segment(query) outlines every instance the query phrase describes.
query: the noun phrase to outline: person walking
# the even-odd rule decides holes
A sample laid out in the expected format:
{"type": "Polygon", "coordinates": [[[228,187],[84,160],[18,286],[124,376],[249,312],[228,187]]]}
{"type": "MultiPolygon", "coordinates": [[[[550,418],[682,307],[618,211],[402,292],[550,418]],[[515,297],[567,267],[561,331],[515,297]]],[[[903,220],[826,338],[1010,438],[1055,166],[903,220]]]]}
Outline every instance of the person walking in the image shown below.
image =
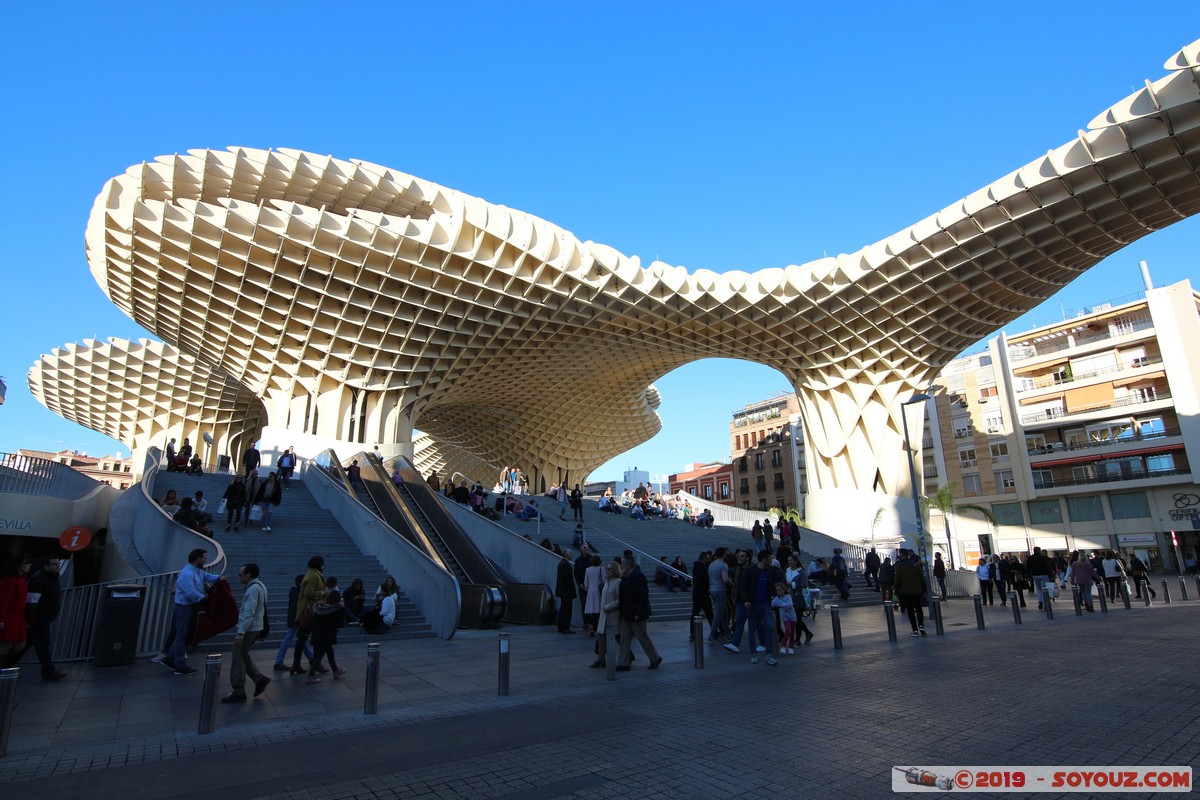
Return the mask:
{"type": "Polygon", "coordinates": [[[570,491],[569,503],[573,513],[573,520],[579,522],[583,522],[583,495],[579,484],[575,484],[574,488],[570,491]]]}
{"type": "Polygon", "coordinates": [[[604,668],[607,663],[606,659],[618,654],[607,654],[607,631],[620,629],[620,600],[621,568],[615,560],[604,566],[604,581],[600,597],[600,605],[601,611],[597,625],[596,660],[591,664],[591,668],[604,668]]]}
{"type": "Polygon", "coordinates": [[[326,596],[313,605],[313,622],[311,638],[314,654],[305,684],[316,684],[322,681],[318,672],[323,670],[322,659],[328,659],[328,670],[332,670],[334,680],[338,680],[346,674],[346,670],[337,666],[334,646],[337,642],[337,632],[344,622],[342,595],[337,588],[337,578],[331,576],[327,582],[326,596]]]}
{"type": "Polygon", "coordinates": [[[171,628],[168,634],[170,648],[165,657],[160,656],[159,660],[177,675],[193,675],[198,671],[188,666],[186,658],[186,645],[190,631],[206,595],[206,588],[216,582],[221,576],[203,571],[208,552],[200,547],[189,552],[187,561],[176,580],[171,628]]]}
{"type": "Polygon", "coordinates": [[[259,579],[260,569],[256,563],[245,563],[238,569],[237,576],[244,589],[236,630],[230,675],[231,693],[221,698],[223,703],[245,702],[248,698],[244,687],[247,675],[254,686],[253,696],[258,697],[272,680],[261,673],[252,660],[250,650],[261,637],[266,620],[267,600],[268,594],[266,588],[259,579]]]}
{"type": "MultiPolygon", "coordinates": [[[[297,599],[297,608],[295,620],[297,627],[296,643],[294,649],[292,666],[290,671],[292,675],[303,674],[300,663],[301,656],[312,632],[313,618],[314,613],[309,609],[325,599],[326,587],[322,572],[325,561],[322,556],[317,555],[310,558],[308,562],[308,569],[301,582],[297,599]]],[[[313,668],[321,670],[315,657],[310,660],[313,668]]]]}
{"type": "Polygon", "coordinates": [[[646,630],[646,623],[652,612],[650,604],[647,581],[633,557],[626,556],[623,561],[622,576],[619,589],[620,634],[621,640],[616,671],[630,671],[632,659],[632,642],[635,637],[650,660],[648,668],[653,671],[660,666],[663,660],[656,649],[646,630]]]}
{"type": "Polygon", "coordinates": [[[945,563],[940,552],[935,553],[935,559],[932,570],[933,576],[938,584],[941,601],[948,599],[948,595],[945,580],[947,572],[945,563]]]}
{"type": "MultiPolygon", "coordinates": [[[[775,643],[775,629],[771,607],[771,599],[775,593],[774,586],[784,580],[782,569],[772,565],[772,555],[765,550],[757,554],[757,563],[752,563],[743,570],[738,587],[738,600],[746,610],[746,618],[753,637],[756,633],[759,646],[767,653],[767,665],[777,664],[774,651],[775,643]]],[[[751,647],[751,664],[758,664],[758,648],[751,647]]],[[[738,644],[738,638],[735,634],[734,644],[738,644]]]]}
{"type": "Polygon", "coordinates": [[[1046,593],[1046,587],[1053,572],[1053,566],[1048,556],[1044,554],[1040,546],[1035,546],[1032,554],[1026,559],[1026,569],[1034,585],[1038,602],[1038,609],[1043,610],[1046,593]]]}
{"type": "Polygon", "coordinates": [[[1087,612],[1094,613],[1092,590],[1095,584],[1103,581],[1103,577],[1077,550],[1072,556],[1073,560],[1068,568],[1068,582],[1077,587],[1087,612]]]}
{"type": "Polygon", "coordinates": [[[251,443],[247,450],[243,453],[242,464],[245,475],[248,479],[251,474],[256,472],[261,462],[261,455],[255,444],[251,443]]]}
{"type": "Polygon", "coordinates": [[[877,592],[880,590],[878,574],[881,563],[881,559],[874,547],[872,547],[864,558],[865,576],[866,585],[870,588],[874,588],[877,592]]]}
{"type": "MultiPolygon", "coordinates": [[[[25,608],[28,592],[27,576],[32,566],[32,559],[21,556],[10,559],[0,576],[0,667],[8,667],[11,658],[15,660],[16,654],[23,651],[27,637],[27,629],[25,617],[25,608]]],[[[0,558],[9,558],[1,554],[0,558]]]]}
{"type": "Polygon", "coordinates": [[[980,557],[976,570],[980,588],[981,603],[984,605],[994,605],[993,589],[992,568],[987,557],[980,557]]]}
{"type": "Polygon", "coordinates": [[[717,547],[707,568],[708,590],[713,612],[707,643],[713,645],[726,641],[729,635],[729,610],[727,595],[732,583],[726,558],[726,547],[717,547]]]}
{"type": "MultiPolygon", "coordinates": [[[[289,595],[287,617],[287,628],[284,638],[277,651],[274,661],[273,670],[278,671],[287,671],[288,667],[284,660],[293,648],[297,634],[297,612],[300,587],[305,575],[296,575],[294,585],[289,591],[289,595]]],[[[314,656],[311,646],[305,646],[304,653],[311,665],[314,656]]]]}
{"type": "Polygon", "coordinates": [[[33,574],[28,581],[28,591],[25,609],[27,626],[26,644],[17,661],[32,647],[40,662],[42,680],[51,682],[60,681],[66,677],[66,673],[57,669],[52,659],[51,644],[51,626],[58,616],[62,603],[62,593],[59,581],[61,561],[57,556],[46,559],[41,569],[33,574]]]}
{"type": "MultiPolygon", "coordinates": [[[[692,618],[703,615],[711,627],[714,616],[712,602],[709,592],[709,584],[708,567],[711,557],[710,552],[704,551],[699,553],[691,568],[692,584],[692,618]]],[[[694,626],[689,629],[689,642],[694,639],[694,626]]]]}
{"type": "Polygon", "coordinates": [[[572,559],[572,551],[568,549],[563,551],[563,556],[557,567],[555,595],[559,600],[559,606],[557,618],[557,631],[561,634],[572,634],[571,626],[573,602],[577,595],[577,590],[572,559]]]}
{"type": "Polygon", "coordinates": [[[232,529],[236,532],[240,530],[239,526],[242,508],[246,503],[246,489],[243,475],[236,475],[225,489],[222,496],[227,516],[227,523],[225,527],[225,531],[232,529]]]}
{"type": "Polygon", "coordinates": [[[293,447],[289,447],[281,456],[278,463],[280,483],[285,490],[290,488],[290,481],[296,465],[296,457],[293,447]]]}
{"type": "Polygon", "coordinates": [[[256,500],[261,505],[261,530],[266,533],[271,533],[271,522],[272,510],[280,505],[282,497],[282,491],[276,475],[273,471],[262,484],[258,490],[256,500]]]}
{"type": "Polygon", "coordinates": [[[912,630],[911,636],[925,636],[922,601],[927,589],[922,569],[915,559],[910,558],[910,552],[907,548],[899,550],[899,558],[895,565],[895,590],[899,600],[900,608],[907,613],[912,630]]]}

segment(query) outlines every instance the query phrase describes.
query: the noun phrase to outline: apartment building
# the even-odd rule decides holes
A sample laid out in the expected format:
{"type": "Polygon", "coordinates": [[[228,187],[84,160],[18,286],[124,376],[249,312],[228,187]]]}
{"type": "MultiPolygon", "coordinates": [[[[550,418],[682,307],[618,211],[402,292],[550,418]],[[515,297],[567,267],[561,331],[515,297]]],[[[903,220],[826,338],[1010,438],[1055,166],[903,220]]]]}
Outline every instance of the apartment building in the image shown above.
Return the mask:
{"type": "Polygon", "coordinates": [[[956,501],[989,507],[997,522],[994,528],[971,512],[950,514],[951,544],[943,532],[947,523],[934,513],[929,525],[937,549],[951,545],[960,564],[983,553],[1028,552],[1034,545],[1058,552],[1074,549],[1114,549],[1139,555],[1156,570],[1177,571],[1180,561],[1200,552],[1200,492],[1191,464],[1200,464],[1200,295],[1185,281],[1089,309],[1076,317],[1015,336],[991,339],[984,350],[952,361],[935,382],[922,458],[923,492],[931,496],[944,481],[954,481],[956,501]]]}
{"type": "Polygon", "coordinates": [[[709,501],[725,505],[735,505],[733,490],[734,469],[731,463],[693,463],[685,466],[682,472],[668,475],[669,492],[685,491],[709,501]]]}
{"type": "Polygon", "coordinates": [[[734,503],[744,509],[765,511],[771,508],[798,508],[803,514],[803,496],[806,491],[802,429],[797,396],[793,393],[784,393],[775,397],[749,405],[734,413],[729,429],[734,475],[734,503]]]}

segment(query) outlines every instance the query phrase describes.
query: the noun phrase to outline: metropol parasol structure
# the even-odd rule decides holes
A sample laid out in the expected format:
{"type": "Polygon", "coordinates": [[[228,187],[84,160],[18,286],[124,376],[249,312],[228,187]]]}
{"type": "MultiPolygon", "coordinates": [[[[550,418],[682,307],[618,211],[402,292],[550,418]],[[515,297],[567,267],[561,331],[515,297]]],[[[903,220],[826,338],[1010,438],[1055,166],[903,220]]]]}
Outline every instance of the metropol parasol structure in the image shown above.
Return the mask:
{"type": "Polygon", "coordinates": [[[86,253],[93,276],[114,304],[164,342],[114,340],[69,345],[39,359],[28,376],[32,391],[51,410],[142,450],[171,436],[211,437],[218,452],[236,457],[248,442],[260,440],[266,454],[293,445],[305,456],[329,447],[415,455],[419,468],[455,471],[486,481],[502,465],[522,465],[538,489],[552,481],[580,482],[598,466],[659,431],[657,378],[686,363],[710,357],[738,358],[773,366],[791,380],[799,397],[806,440],[808,525],[832,533],[864,525],[846,509],[878,507],[880,496],[904,497],[910,490],[900,408],[958,353],[1037,305],[1103,258],[1139,238],[1200,211],[1200,41],[1166,61],[1168,74],[1101,113],[1075,139],[902,231],[851,254],[756,272],[692,272],[656,261],[648,265],[535,217],[381,166],[291,150],[200,150],[139,164],[105,183],[86,226],[86,253]]]}

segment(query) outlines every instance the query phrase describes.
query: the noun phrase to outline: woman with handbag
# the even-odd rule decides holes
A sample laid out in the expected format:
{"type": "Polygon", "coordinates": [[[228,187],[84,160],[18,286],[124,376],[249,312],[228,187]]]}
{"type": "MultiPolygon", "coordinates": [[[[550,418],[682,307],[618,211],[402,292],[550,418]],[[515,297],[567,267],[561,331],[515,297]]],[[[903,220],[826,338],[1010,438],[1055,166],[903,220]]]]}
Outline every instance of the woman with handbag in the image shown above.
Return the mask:
{"type": "Polygon", "coordinates": [[[1106,552],[1102,563],[1104,572],[1104,581],[1109,601],[1114,603],[1119,590],[1119,586],[1127,577],[1122,563],[1114,551],[1110,550],[1106,552]]]}
{"type": "Polygon", "coordinates": [[[310,670],[304,684],[315,684],[323,681],[318,674],[323,657],[328,659],[328,669],[332,669],[334,680],[340,679],[347,671],[337,666],[334,649],[337,639],[337,632],[343,622],[343,606],[341,593],[336,589],[337,579],[331,576],[326,585],[326,595],[322,600],[313,605],[312,640],[314,655],[310,662],[310,670]]]}
{"type": "Polygon", "coordinates": [[[605,576],[601,601],[601,611],[597,626],[595,651],[598,658],[590,665],[593,669],[606,667],[607,643],[606,632],[611,628],[619,628],[620,624],[619,601],[619,593],[621,581],[621,571],[616,561],[610,561],[604,568],[605,576]]]}

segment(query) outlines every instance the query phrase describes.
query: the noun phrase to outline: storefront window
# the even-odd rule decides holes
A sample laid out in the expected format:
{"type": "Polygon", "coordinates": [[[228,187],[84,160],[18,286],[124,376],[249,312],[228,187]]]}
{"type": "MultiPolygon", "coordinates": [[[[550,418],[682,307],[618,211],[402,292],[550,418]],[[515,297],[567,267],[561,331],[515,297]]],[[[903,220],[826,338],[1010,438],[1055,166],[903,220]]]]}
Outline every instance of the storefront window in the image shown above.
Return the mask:
{"type": "Polygon", "coordinates": [[[1104,513],[1100,496],[1067,497],[1068,512],[1071,521],[1076,522],[1105,520],[1104,513]]]}

